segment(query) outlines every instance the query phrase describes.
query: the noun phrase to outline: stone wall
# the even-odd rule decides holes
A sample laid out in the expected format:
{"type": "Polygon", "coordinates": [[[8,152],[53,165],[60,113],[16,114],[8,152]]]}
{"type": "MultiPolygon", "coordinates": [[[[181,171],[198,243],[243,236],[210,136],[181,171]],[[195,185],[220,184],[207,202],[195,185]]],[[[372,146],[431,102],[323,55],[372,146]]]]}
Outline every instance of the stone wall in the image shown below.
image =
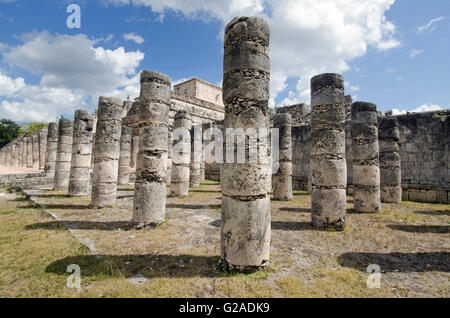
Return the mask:
{"type": "Polygon", "coordinates": [[[174,86],[174,91],[176,95],[181,95],[185,96],[192,97],[212,103],[224,107],[222,97],[222,89],[217,86],[197,78],[194,78],[187,81],[174,86]]]}
{"type": "Polygon", "coordinates": [[[310,121],[310,116],[309,107],[307,104],[301,103],[302,104],[297,104],[293,105],[280,107],[276,108],[276,113],[279,114],[287,113],[291,115],[292,119],[292,125],[301,126],[308,125],[310,121]]]}
{"type": "Polygon", "coordinates": [[[53,178],[47,176],[45,172],[38,173],[28,173],[10,174],[0,175],[0,186],[5,187],[23,187],[39,185],[53,185],[53,178]]]}

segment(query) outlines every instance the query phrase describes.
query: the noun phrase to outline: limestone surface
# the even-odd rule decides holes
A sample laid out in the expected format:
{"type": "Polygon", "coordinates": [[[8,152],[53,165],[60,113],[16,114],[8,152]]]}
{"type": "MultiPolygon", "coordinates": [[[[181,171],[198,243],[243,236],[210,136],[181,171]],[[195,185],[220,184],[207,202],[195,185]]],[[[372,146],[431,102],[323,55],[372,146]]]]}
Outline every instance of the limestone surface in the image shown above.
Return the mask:
{"type": "Polygon", "coordinates": [[[48,177],[53,178],[55,173],[55,169],[57,153],[58,135],[58,127],[56,123],[50,122],[48,126],[45,161],[44,171],[48,177]]]}
{"type": "Polygon", "coordinates": [[[290,114],[286,113],[276,114],[274,121],[274,128],[278,129],[279,139],[279,168],[273,179],[274,180],[273,189],[273,198],[277,200],[288,201],[293,199],[292,184],[292,147],[291,124],[292,118],[290,114]]]}
{"type": "Polygon", "coordinates": [[[59,121],[58,130],[57,155],[55,167],[54,184],[54,189],[58,191],[63,191],[68,190],[70,173],[72,152],[73,134],[73,120],[65,118],[61,118],[59,121]]]}
{"type": "Polygon", "coordinates": [[[131,156],[131,146],[132,128],[126,126],[122,126],[121,138],[120,147],[119,168],[118,175],[118,185],[124,185],[129,183],[131,156]]]}

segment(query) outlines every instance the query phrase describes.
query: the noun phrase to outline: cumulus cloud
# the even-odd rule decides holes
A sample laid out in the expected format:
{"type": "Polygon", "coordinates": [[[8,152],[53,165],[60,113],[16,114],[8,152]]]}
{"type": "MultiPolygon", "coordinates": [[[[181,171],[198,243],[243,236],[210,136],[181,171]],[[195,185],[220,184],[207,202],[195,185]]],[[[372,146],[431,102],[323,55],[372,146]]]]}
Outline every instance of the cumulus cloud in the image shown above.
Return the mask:
{"type": "Polygon", "coordinates": [[[0,117],[15,118],[19,113],[25,121],[53,120],[57,114],[65,114],[72,115],[75,109],[96,107],[98,95],[112,95],[117,96],[132,95],[137,96],[136,89],[139,83],[136,70],[145,56],[141,51],[126,51],[122,46],[112,50],[97,46],[98,40],[92,39],[83,34],[73,35],[53,35],[46,31],[23,34],[20,38],[22,44],[15,46],[8,46],[3,48],[3,61],[14,67],[18,67],[40,77],[39,85],[25,85],[22,79],[8,79],[0,76],[0,81],[9,84],[1,88],[10,94],[16,90],[15,98],[2,101],[0,109],[0,117]]]}
{"type": "Polygon", "coordinates": [[[436,25],[435,27],[434,24],[444,19],[446,17],[439,17],[431,20],[426,24],[417,28],[417,31],[419,34],[424,32],[427,31],[430,33],[434,31],[436,29],[436,25]]]}
{"type": "Polygon", "coordinates": [[[413,58],[419,55],[420,55],[425,51],[422,49],[414,49],[410,51],[410,57],[413,58]]]}
{"type": "Polygon", "coordinates": [[[20,77],[15,79],[13,79],[1,73],[0,74],[0,96],[4,96],[9,97],[24,87],[25,85],[24,79],[20,77]]]}
{"type": "Polygon", "coordinates": [[[425,104],[418,107],[410,111],[402,110],[396,108],[392,109],[393,115],[398,115],[405,114],[408,112],[413,113],[426,112],[431,111],[435,111],[443,109],[441,106],[429,103],[430,104],[425,104]]]}
{"type": "Polygon", "coordinates": [[[215,19],[221,21],[224,26],[232,17],[240,15],[258,15],[264,17],[271,26],[271,56],[272,60],[271,105],[278,94],[286,89],[286,82],[288,78],[294,78],[298,80],[296,91],[292,91],[292,98],[286,102],[297,100],[309,102],[308,92],[310,76],[325,72],[335,72],[342,73],[349,69],[349,62],[366,54],[369,45],[381,51],[385,51],[397,47],[401,44],[395,37],[395,26],[383,15],[396,0],[279,0],[275,1],[261,0],[236,0],[224,1],[202,0],[193,1],[177,0],[164,1],[160,0],[99,0],[106,4],[146,6],[163,17],[166,12],[171,10],[193,19],[215,19]]]}
{"type": "Polygon", "coordinates": [[[123,37],[125,41],[132,41],[138,44],[141,44],[145,42],[144,38],[141,36],[133,32],[129,33],[123,34],[123,37]]]}

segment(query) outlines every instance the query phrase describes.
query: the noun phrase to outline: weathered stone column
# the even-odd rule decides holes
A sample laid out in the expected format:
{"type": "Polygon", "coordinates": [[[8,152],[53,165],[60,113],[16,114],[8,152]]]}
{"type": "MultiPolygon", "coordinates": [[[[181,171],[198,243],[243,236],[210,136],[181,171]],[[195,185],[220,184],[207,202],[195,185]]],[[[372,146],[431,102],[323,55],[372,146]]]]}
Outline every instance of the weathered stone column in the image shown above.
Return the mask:
{"type": "Polygon", "coordinates": [[[27,142],[26,137],[23,137],[22,140],[22,145],[21,162],[22,167],[27,167],[27,142]]]}
{"type": "Polygon", "coordinates": [[[173,145],[173,137],[171,129],[174,129],[169,127],[168,132],[168,151],[167,166],[167,170],[165,180],[166,186],[169,186],[170,188],[172,177],[172,165],[173,145]]]}
{"type": "Polygon", "coordinates": [[[398,122],[396,118],[392,117],[379,117],[379,130],[380,164],[381,201],[387,203],[400,203],[402,199],[401,170],[401,159],[399,153],[399,148],[398,144],[400,135],[399,132],[398,122]]]}
{"type": "Polygon", "coordinates": [[[27,168],[33,168],[33,146],[32,137],[28,137],[26,138],[27,142],[27,168]]]}
{"type": "Polygon", "coordinates": [[[102,97],[102,95],[99,99],[97,128],[93,152],[94,158],[91,205],[98,208],[114,205],[116,200],[118,169],[118,162],[120,154],[121,121],[122,117],[122,101],[116,98],[102,97]]]}
{"type": "MultiPolygon", "coordinates": [[[[254,137],[257,141],[259,156],[250,155],[248,151],[256,145],[249,145],[250,138],[246,137],[245,150],[245,163],[237,163],[237,157],[231,162],[225,162],[221,167],[222,204],[221,227],[221,261],[225,268],[243,270],[259,268],[267,266],[269,262],[271,228],[270,203],[271,180],[272,178],[269,139],[260,137],[262,132],[268,136],[269,126],[268,108],[270,73],[269,40],[270,36],[269,25],[260,17],[236,17],[225,27],[224,57],[223,98],[225,106],[225,141],[229,142],[231,130],[239,136],[238,128],[248,133],[252,130],[257,133],[254,137]]],[[[234,145],[234,152],[239,149],[241,145],[234,145]]]]}
{"type": "Polygon", "coordinates": [[[90,170],[92,149],[93,129],[93,117],[89,112],[81,110],[76,110],[74,118],[73,137],[72,152],[69,185],[69,196],[84,196],[90,194],[90,170]]]}
{"type": "Polygon", "coordinates": [[[279,168],[274,177],[273,194],[273,198],[276,200],[282,200],[287,201],[293,199],[292,182],[292,149],[291,126],[292,119],[290,114],[286,113],[276,115],[274,119],[274,128],[279,128],[279,168]]]}
{"type": "Polygon", "coordinates": [[[139,150],[137,157],[135,189],[134,194],[133,221],[139,227],[144,227],[148,225],[155,225],[163,223],[165,218],[166,204],[166,188],[165,181],[167,166],[169,111],[171,92],[171,80],[169,76],[155,71],[143,71],[141,74],[141,93],[139,99],[139,135],[140,139],[139,150]]]}
{"type": "Polygon", "coordinates": [[[119,168],[118,175],[118,185],[125,185],[129,183],[130,167],[131,143],[132,127],[122,126],[121,138],[120,147],[119,168]]]}
{"type": "Polygon", "coordinates": [[[193,125],[191,132],[191,151],[190,172],[189,183],[190,187],[196,188],[200,186],[201,172],[200,172],[202,156],[202,129],[201,125],[193,125]]]}
{"type": "Polygon", "coordinates": [[[327,73],[314,76],[311,80],[311,105],[312,109],[311,120],[311,150],[310,154],[311,196],[311,206],[312,223],[314,227],[324,229],[344,230],[346,221],[346,191],[347,177],[345,153],[345,118],[346,120],[344,89],[344,78],[338,74],[327,73]]]}
{"type": "Polygon", "coordinates": [[[190,132],[192,125],[192,117],[185,111],[178,111],[175,115],[174,119],[173,152],[172,174],[171,183],[171,196],[181,197],[188,196],[189,192],[190,168],[191,145],[190,132]]]}
{"type": "Polygon", "coordinates": [[[37,134],[32,136],[32,153],[33,161],[32,166],[33,164],[33,169],[39,170],[39,157],[40,159],[39,152],[39,135],[37,134]]]}
{"type": "Polygon", "coordinates": [[[203,152],[202,150],[202,155],[200,167],[200,182],[204,181],[205,179],[205,162],[203,156],[203,152]]]}
{"type": "Polygon", "coordinates": [[[352,108],[352,149],[353,171],[353,192],[354,206],[355,210],[360,212],[379,213],[381,209],[380,184],[379,157],[378,128],[376,105],[371,103],[361,102],[354,102],[352,108]]]}
{"type": "Polygon", "coordinates": [[[130,167],[132,168],[136,168],[137,160],[137,156],[139,149],[139,130],[140,129],[137,128],[133,129],[131,144],[131,150],[130,167]]]}
{"type": "Polygon", "coordinates": [[[56,123],[52,122],[48,124],[48,128],[46,150],[45,160],[44,171],[47,177],[54,178],[56,161],[57,154],[58,134],[58,127],[56,123]]]}
{"type": "Polygon", "coordinates": [[[351,95],[345,96],[346,100],[346,153],[347,175],[347,194],[353,194],[353,188],[352,181],[353,183],[352,175],[353,171],[352,164],[352,148],[351,125],[351,112],[353,101],[351,95]]]}
{"type": "Polygon", "coordinates": [[[38,134],[39,136],[39,170],[44,170],[45,162],[46,147],[47,141],[47,136],[48,132],[47,129],[41,129],[38,134]]]}
{"type": "Polygon", "coordinates": [[[62,118],[59,120],[58,131],[57,155],[55,167],[54,185],[54,189],[58,191],[64,191],[68,190],[70,173],[72,152],[73,130],[73,120],[65,118],[62,118]]]}

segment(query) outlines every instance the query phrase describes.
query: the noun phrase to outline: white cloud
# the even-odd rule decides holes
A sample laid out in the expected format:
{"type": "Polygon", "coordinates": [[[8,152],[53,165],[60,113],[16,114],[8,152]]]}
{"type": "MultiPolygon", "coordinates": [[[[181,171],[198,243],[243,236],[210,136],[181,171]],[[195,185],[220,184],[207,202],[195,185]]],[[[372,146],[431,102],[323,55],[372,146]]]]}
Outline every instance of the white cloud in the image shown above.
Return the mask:
{"type": "Polygon", "coordinates": [[[264,17],[271,26],[271,46],[272,74],[278,74],[272,77],[271,86],[271,103],[273,103],[277,95],[286,89],[286,79],[294,78],[301,82],[300,91],[292,92],[296,99],[300,99],[309,88],[309,76],[324,72],[336,72],[341,73],[349,70],[349,62],[366,54],[368,46],[374,47],[381,51],[388,50],[399,46],[400,42],[395,37],[395,26],[387,20],[384,14],[396,0],[279,0],[275,1],[261,0],[231,0],[227,1],[199,0],[195,1],[177,0],[99,0],[106,4],[146,6],[163,17],[166,12],[170,10],[180,13],[189,18],[207,20],[216,19],[222,22],[222,27],[235,16],[243,15],[247,16],[256,15],[264,17]]]}
{"type": "MultiPolygon", "coordinates": [[[[139,94],[136,89],[139,85],[137,69],[144,57],[143,53],[139,51],[126,51],[122,46],[112,50],[97,46],[98,40],[92,39],[83,34],[75,35],[52,35],[48,31],[23,34],[20,39],[23,43],[16,46],[3,48],[3,61],[14,67],[19,67],[40,77],[39,85],[27,85],[18,78],[14,84],[18,87],[23,86],[11,98],[2,101],[0,108],[0,116],[28,121],[54,120],[56,115],[61,114],[72,115],[75,109],[88,108],[92,111],[97,105],[97,100],[99,95],[126,97],[129,93],[133,99],[139,94]]],[[[10,91],[15,90],[14,85],[6,85],[4,89],[10,91]]],[[[11,80],[1,79],[7,83],[11,83],[11,80]]]]}
{"type": "Polygon", "coordinates": [[[420,55],[425,51],[422,49],[414,49],[410,51],[410,57],[413,58],[419,55],[420,55]]]}
{"type": "Polygon", "coordinates": [[[4,96],[8,97],[11,96],[18,91],[24,87],[25,85],[24,79],[20,77],[15,79],[13,79],[7,76],[0,73],[0,96],[4,96]]]}
{"type": "Polygon", "coordinates": [[[389,67],[386,67],[385,69],[385,73],[389,74],[395,72],[395,70],[389,67]]]}
{"type": "Polygon", "coordinates": [[[426,24],[417,28],[417,32],[419,33],[423,33],[425,31],[429,31],[429,33],[433,32],[436,28],[436,27],[432,25],[444,19],[446,17],[439,17],[431,20],[426,24]]]}
{"type": "Polygon", "coordinates": [[[393,115],[398,115],[405,114],[408,112],[413,113],[426,112],[431,111],[435,111],[443,109],[441,106],[429,103],[430,104],[425,104],[418,107],[410,111],[404,110],[400,110],[396,108],[392,109],[393,115]]]}
{"type": "Polygon", "coordinates": [[[132,41],[138,44],[141,44],[145,42],[144,38],[141,36],[133,32],[124,34],[123,35],[124,40],[128,41],[132,41]]]}

